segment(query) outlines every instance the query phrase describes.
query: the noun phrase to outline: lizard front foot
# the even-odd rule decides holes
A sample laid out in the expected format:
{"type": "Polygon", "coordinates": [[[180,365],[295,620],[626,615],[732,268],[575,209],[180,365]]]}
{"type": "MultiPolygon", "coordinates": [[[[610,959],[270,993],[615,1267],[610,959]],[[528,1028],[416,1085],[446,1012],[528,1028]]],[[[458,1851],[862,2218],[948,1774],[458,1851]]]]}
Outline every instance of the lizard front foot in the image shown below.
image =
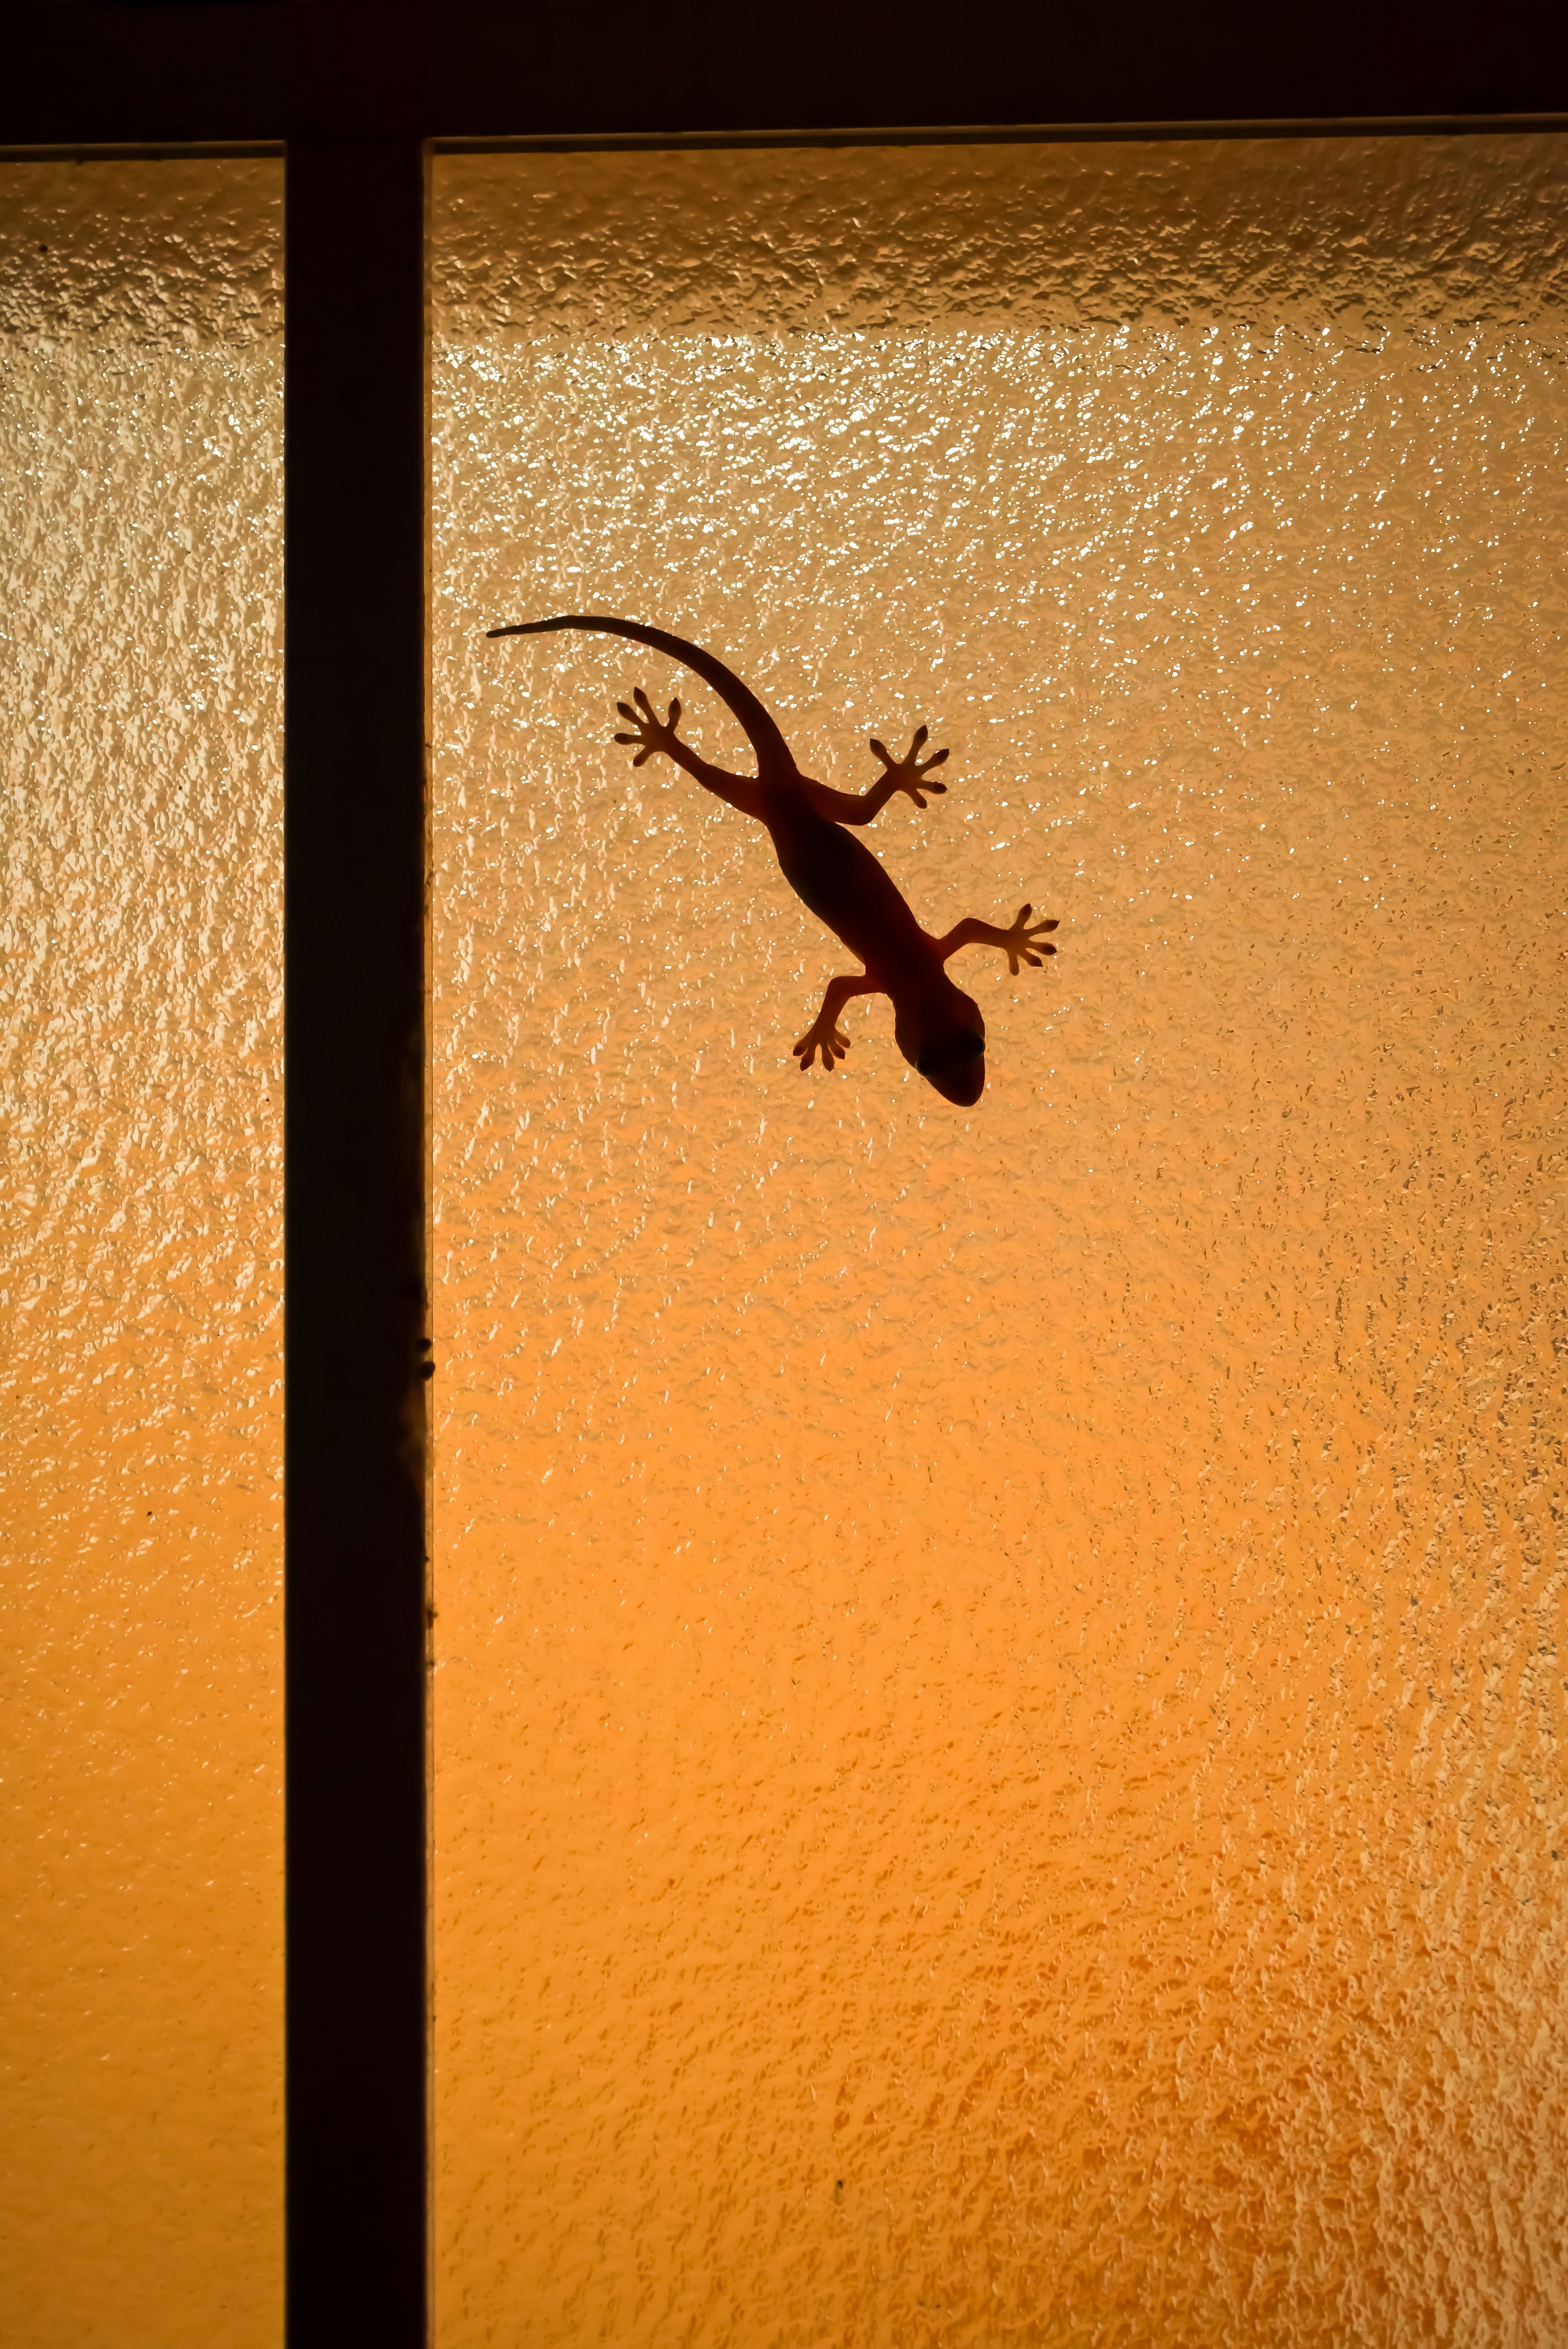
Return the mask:
{"type": "Polygon", "coordinates": [[[1056,955],[1055,945],[1044,942],[1044,934],[1055,930],[1059,925],[1056,918],[1031,924],[1032,905],[1022,905],[1010,928],[996,934],[995,942],[1007,953],[1010,974],[1017,975],[1021,960],[1032,967],[1041,967],[1042,957],[1056,955]]]}
{"type": "Polygon", "coordinates": [[[802,1073],[810,1068],[817,1051],[820,1050],[825,1070],[832,1070],[836,1059],[842,1059],[850,1048],[850,1040],[830,1016],[820,1015],[813,1026],[792,1048],[792,1052],[799,1057],[802,1073]]]}

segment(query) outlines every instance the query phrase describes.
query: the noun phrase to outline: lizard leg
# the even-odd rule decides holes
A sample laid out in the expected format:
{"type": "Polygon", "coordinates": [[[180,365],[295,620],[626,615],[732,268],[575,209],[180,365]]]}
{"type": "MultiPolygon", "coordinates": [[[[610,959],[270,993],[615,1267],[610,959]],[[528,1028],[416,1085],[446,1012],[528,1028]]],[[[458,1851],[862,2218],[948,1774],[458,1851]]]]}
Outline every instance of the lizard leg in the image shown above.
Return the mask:
{"type": "Polygon", "coordinates": [[[1022,961],[1037,968],[1044,957],[1056,955],[1057,947],[1045,941],[1044,934],[1059,926],[1056,918],[1031,923],[1032,906],[1026,903],[1007,930],[975,917],[966,917],[937,942],[937,952],[944,963],[965,946],[978,944],[995,946],[1007,954],[1010,971],[1016,976],[1022,961]]]}
{"type": "Polygon", "coordinates": [[[947,784],[932,779],[930,771],[945,762],[950,753],[943,748],[923,760],[919,756],[928,738],[928,730],[923,726],[917,730],[910,751],[898,761],[873,737],[869,746],[882,762],[883,771],[878,781],[861,792],[848,792],[802,777],[808,794],[820,813],[844,825],[869,824],[892,797],[903,791],[923,810],[927,803],[925,793],[944,794],[947,784]]]}
{"type": "Polygon", "coordinates": [[[641,767],[655,751],[668,757],[707,791],[749,816],[762,821],[762,801],[759,786],[753,779],[735,776],[700,758],[676,733],[682,709],[678,700],[671,701],[667,721],[659,721],[641,687],[634,694],[635,709],[623,701],[616,704],[618,714],[635,730],[616,732],[612,738],[616,744],[637,749],[632,765],[641,767]]]}
{"type": "Polygon", "coordinates": [[[829,1070],[849,1050],[849,1038],[838,1028],[838,1020],[848,1000],[859,995],[879,991],[868,977],[861,975],[836,977],[827,988],[818,1018],[810,1030],[792,1048],[803,1072],[812,1065],[816,1052],[820,1051],[825,1070],[829,1070]]]}

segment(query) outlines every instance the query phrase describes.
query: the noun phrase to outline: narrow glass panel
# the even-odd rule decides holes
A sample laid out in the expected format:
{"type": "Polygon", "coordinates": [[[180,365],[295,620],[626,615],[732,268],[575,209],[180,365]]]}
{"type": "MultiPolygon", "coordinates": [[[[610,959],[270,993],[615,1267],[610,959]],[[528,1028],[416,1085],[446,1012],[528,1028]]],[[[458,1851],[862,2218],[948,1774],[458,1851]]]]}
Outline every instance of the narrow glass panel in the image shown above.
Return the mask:
{"type": "Polygon", "coordinates": [[[0,434],[4,440],[5,886],[0,929],[5,1531],[5,1961],[0,2323],[8,2348],[260,2349],[281,2339],[280,1233],[281,166],[271,161],[0,165],[0,434]]]}
{"type": "Polygon", "coordinates": [[[1562,1458],[1565,414],[1560,146],[1524,139],[449,160],[438,171],[437,1036],[438,2339],[712,2343],[1546,2341],[1566,2304],[1562,1458]],[[709,646],[765,698],[809,775],[859,790],[922,721],[954,752],[931,807],[896,800],[866,838],[928,926],[1059,916],[1058,959],[1033,971],[974,948],[952,968],[985,1013],[990,1076],[976,1108],[951,1108],[900,1057],[885,1000],[851,1003],[847,1065],[801,1076],[789,1054],[846,956],[782,881],[764,832],[668,765],[611,746],[614,703],[640,683],[707,758],[748,769],[736,724],[689,671],[584,634],[486,642],[487,627],[572,610],[631,615],[709,646]]]}

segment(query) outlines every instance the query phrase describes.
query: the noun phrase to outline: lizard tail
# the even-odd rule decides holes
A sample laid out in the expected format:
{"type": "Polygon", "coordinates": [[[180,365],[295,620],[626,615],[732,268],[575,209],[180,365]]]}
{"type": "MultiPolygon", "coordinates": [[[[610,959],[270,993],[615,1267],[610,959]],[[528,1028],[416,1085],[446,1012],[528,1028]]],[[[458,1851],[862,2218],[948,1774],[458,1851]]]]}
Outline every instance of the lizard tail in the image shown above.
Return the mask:
{"type": "Polygon", "coordinates": [[[575,628],[611,634],[660,651],[692,669],[712,688],[738,720],[758,761],[759,779],[766,784],[781,783],[796,775],[795,763],[775,720],[748,687],[730,669],[707,650],[663,629],[613,616],[567,615],[488,630],[490,638],[575,628]]]}

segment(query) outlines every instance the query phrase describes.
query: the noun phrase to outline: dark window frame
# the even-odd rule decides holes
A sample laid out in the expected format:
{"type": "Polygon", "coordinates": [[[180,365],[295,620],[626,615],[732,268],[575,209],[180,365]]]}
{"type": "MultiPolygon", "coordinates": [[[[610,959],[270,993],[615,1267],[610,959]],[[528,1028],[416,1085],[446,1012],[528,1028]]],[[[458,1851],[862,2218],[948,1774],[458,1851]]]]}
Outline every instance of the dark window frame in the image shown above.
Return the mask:
{"type": "Polygon", "coordinates": [[[651,59],[644,14],[612,1],[597,16],[559,21],[531,8],[366,0],[237,6],[35,5],[6,10],[11,85],[0,102],[0,155],[286,152],[285,425],[286,2199],[290,2349],[424,2349],[429,2328],[428,336],[427,246],[431,151],[841,145],[1568,128],[1568,34],[1526,49],[1504,15],[1469,26],[1463,51],[1407,54],[1398,12],[1318,11],[1242,36],[1233,21],[1126,11],[1090,31],[1045,18],[1031,36],[999,18],[971,23],[955,47],[950,14],[924,0],[894,12],[845,0],[793,13],[787,46],[739,12],[679,5],[651,59]],[[941,86],[952,116],[921,129],[941,51],[941,86]],[[460,136],[459,126],[495,119],[494,136],[460,136]]]}

